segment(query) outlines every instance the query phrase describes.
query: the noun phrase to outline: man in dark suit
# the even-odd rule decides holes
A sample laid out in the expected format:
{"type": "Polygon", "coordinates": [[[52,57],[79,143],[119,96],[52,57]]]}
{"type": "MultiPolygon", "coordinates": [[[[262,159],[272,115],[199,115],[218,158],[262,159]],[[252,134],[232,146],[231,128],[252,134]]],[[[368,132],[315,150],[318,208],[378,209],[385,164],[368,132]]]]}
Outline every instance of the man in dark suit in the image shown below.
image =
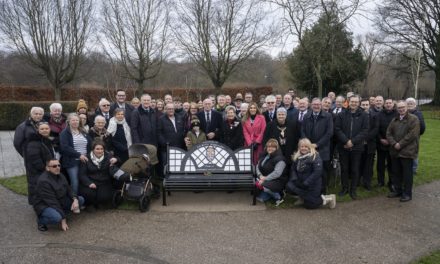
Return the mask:
{"type": "Polygon", "coordinates": [[[312,101],[312,111],[306,115],[306,116],[303,120],[301,128],[301,138],[308,138],[316,147],[323,162],[322,185],[322,191],[325,195],[327,184],[327,176],[329,172],[330,168],[330,162],[331,158],[330,151],[331,140],[333,135],[334,128],[333,127],[333,118],[331,114],[322,110],[322,106],[320,98],[314,98],[312,101]]]}
{"type": "Polygon", "coordinates": [[[165,163],[167,159],[166,160],[167,150],[167,146],[178,147],[184,149],[185,145],[184,140],[184,125],[183,121],[179,115],[175,115],[175,107],[173,103],[168,103],[165,107],[165,114],[159,118],[157,126],[157,131],[159,144],[159,148],[161,156],[161,160],[165,163]]]}
{"type": "Polygon", "coordinates": [[[126,99],[126,94],[124,90],[120,89],[118,89],[116,95],[116,102],[112,103],[110,107],[110,112],[113,116],[116,108],[124,109],[124,112],[125,118],[129,126],[131,125],[130,121],[131,119],[131,115],[134,110],[134,108],[132,105],[125,103],[126,99]]]}
{"type": "Polygon", "coordinates": [[[106,121],[105,129],[106,127],[107,129],[109,122],[109,120],[113,117],[113,113],[111,112],[110,111],[110,103],[107,99],[103,98],[99,101],[99,106],[97,110],[96,109],[95,114],[91,120],[92,123],[90,124],[89,125],[90,128],[94,126],[94,121],[97,115],[98,116],[99,115],[104,117],[106,121]]]}
{"type": "Polygon", "coordinates": [[[150,144],[157,147],[157,117],[154,109],[151,108],[151,96],[147,94],[143,94],[141,98],[141,105],[136,109],[132,112],[131,119],[131,132],[133,144],[134,143],[150,144]]]}
{"type": "Polygon", "coordinates": [[[276,120],[277,117],[276,112],[277,114],[276,104],[276,100],[275,96],[271,95],[269,95],[265,98],[265,102],[267,105],[267,112],[266,110],[263,114],[267,125],[268,124],[274,120],[276,120]]]}
{"type": "Polygon", "coordinates": [[[221,114],[213,110],[212,109],[213,103],[211,99],[208,98],[203,101],[203,106],[204,110],[198,113],[197,114],[198,119],[199,117],[201,128],[205,133],[208,140],[219,140],[220,138],[220,130],[222,126],[223,119],[221,114]]]}

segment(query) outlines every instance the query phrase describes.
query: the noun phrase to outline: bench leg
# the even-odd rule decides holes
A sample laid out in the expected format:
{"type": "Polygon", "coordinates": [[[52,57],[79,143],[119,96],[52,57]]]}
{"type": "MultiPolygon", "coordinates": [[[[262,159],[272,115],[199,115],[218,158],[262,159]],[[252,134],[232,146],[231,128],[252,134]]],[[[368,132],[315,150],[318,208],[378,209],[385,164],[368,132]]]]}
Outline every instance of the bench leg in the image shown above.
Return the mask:
{"type": "Polygon", "coordinates": [[[255,189],[252,191],[253,199],[252,205],[255,206],[256,204],[256,190],[255,189]]]}
{"type": "Polygon", "coordinates": [[[165,187],[164,189],[162,186],[162,192],[163,206],[167,206],[166,195],[165,187]]]}

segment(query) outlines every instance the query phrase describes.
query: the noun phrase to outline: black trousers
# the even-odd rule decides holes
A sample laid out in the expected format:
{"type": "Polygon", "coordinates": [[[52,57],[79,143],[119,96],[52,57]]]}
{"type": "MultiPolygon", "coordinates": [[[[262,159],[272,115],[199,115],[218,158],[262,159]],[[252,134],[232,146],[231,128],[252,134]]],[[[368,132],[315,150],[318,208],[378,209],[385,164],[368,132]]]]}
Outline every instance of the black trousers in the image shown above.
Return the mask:
{"type": "Polygon", "coordinates": [[[340,160],[341,166],[341,178],[342,186],[344,190],[348,190],[351,192],[356,192],[356,190],[359,178],[360,170],[360,165],[362,154],[362,152],[358,151],[350,151],[339,149],[340,160]],[[351,177],[351,182],[350,180],[351,177]]]}
{"type": "Polygon", "coordinates": [[[392,161],[393,168],[393,172],[394,172],[392,181],[396,192],[402,194],[402,196],[407,196],[412,197],[413,177],[413,168],[412,170],[413,163],[413,159],[405,158],[393,158],[392,161]]]}
{"type": "Polygon", "coordinates": [[[92,189],[87,186],[81,185],[80,183],[79,189],[79,193],[84,197],[86,206],[87,205],[96,205],[106,203],[111,201],[113,196],[114,191],[113,187],[111,183],[107,183],[109,184],[103,184],[99,185],[98,184],[96,189],[92,189]]]}
{"type": "Polygon", "coordinates": [[[367,146],[365,146],[365,150],[362,154],[361,161],[361,180],[362,184],[366,187],[371,187],[371,181],[373,174],[374,158],[375,154],[373,153],[368,153],[367,146]]]}
{"type": "Polygon", "coordinates": [[[385,183],[385,168],[387,169],[388,173],[388,184],[390,187],[392,180],[393,176],[392,167],[392,161],[388,150],[382,150],[378,147],[377,154],[377,170],[378,184],[380,185],[384,185],[385,183]]]}
{"type": "Polygon", "coordinates": [[[321,192],[323,194],[327,194],[328,180],[330,172],[331,166],[331,162],[329,161],[323,161],[322,179],[322,183],[321,192]]]}

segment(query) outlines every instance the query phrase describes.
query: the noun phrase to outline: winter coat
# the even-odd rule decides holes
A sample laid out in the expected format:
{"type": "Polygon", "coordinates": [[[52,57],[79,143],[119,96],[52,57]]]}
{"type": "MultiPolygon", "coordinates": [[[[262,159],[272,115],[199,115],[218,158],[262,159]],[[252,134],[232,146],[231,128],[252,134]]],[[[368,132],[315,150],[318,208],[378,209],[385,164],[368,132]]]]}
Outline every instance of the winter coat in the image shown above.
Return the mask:
{"type": "MultiPolygon", "coordinates": [[[[257,177],[259,173],[264,176],[268,176],[269,174],[273,173],[276,165],[281,162],[285,163],[285,159],[280,149],[279,149],[273,153],[269,156],[269,159],[265,161],[264,165],[262,165],[262,161],[265,159],[268,154],[267,152],[262,153],[258,162],[257,167],[258,168],[257,173],[257,177]]],[[[285,186],[287,181],[286,166],[282,173],[278,175],[274,175],[276,178],[270,180],[266,180],[263,182],[263,186],[269,189],[273,192],[281,192],[285,186]]]]}
{"type": "Polygon", "coordinates": [[[378,149],[384,151],[388,151],[389,149],[389,145],[383,145],[380,141],[380,139],[385,139],[387,138],[386,133],[387,133],[387,129],[391,121],[396,117],[397,113],[395,110],[387,111],[389,110],[384,109],[377,115],[378,121],[378,127],[379,125],[377,143],[378,149]]]}
{"type": "Polygon", "coordinates": [[[304,200],[305,207],[310,208],[316,208],[322,205],[321,191],[322,181],[322,161],[318,153],[313,160],[313,158],[311,155],[307,155],[301,156],[296,160],[292,163],[290,171],[290,176],[289,180],[287,184],[287,191],[291,193],[295,193],[304,200]]]}
{"type": "Polygon", "coordinates": [[[152,109],[146,110],[140,106],[132,112],[131,121],[131,132],[133,144],[140,143],[145,144],[149,144],[153,145],[157,147],[158,146],[157,131],[157,118],[156,111],[152,109]]]}
{"type": "Polygon", "coordinates": [[[285,157],[286,163],[290,165],[291,161],[291,156],[296,149],[297,149],[298,139],[296,131],[297,131],[296,124],[297,126],[296,120],[286,120],[283,126],[279,125],[278,121],[276,118],[274,121],[268,124],[265,130],[263,141],[263,146],[264,148],[268,140],[272,138],[278,141],[281,151],[285,157]],[[281,136],[282,131],[284,128],[284,137],[281,136]]]}
{"type": "Polygon", "coordinates": [[[378,113],[373,111],[374,110],[370,110],[368,115],[369,117],[369,128],[367,137],[365,141],[367,148],[366,150],[368,154],[373,154],[376,152],[377,140],[379,130],[378,113]]]}
{"type": "MultiPolygon", "coordinates": [[[[135,109],[134,108],[131,104],[127,103],[125,103],[124,106],[126,108],[122,108],[124,109],[124,114],[125,120],[126,120],[128,125],[130,126],[131,122],[131,117],[132,113],[135,109]]],[[[110,107],[110,111],[109,111],[112,115],[112,116],[114,115],[114,111],[118,108],[119,108],[119,106],[117,102],[113,102],[110,107]]]]}
{"type": "Polygon", "coordinates": [[[253,143],[258,144],[256,149],[254,149],[253,154],[253,163],[256,164],[258,160],[260,154],[263,150],[264,146],[262,145],[263,141],[264,134],[266,127],[266,123],[263,115],[257,114],[252,124],[250,116],[246,121],[242,121],[244,141],[246,147],[252,145],[253,143]]]}
{"type": "Polygon", "coordinates": [[[416,109],[412,111],[410,111],[408,112],[418,117],[420,124],[420,135],[423,135],[425,131],[426,127],[426,125],[424,119],[423,114],[420,110],[416,109]]]}
{"type": "Polygon", "coordinates": [[[179,116],[175,116],[175,127],[170,119],[167,115],[163,115],[158,121],[157,133],[159,137],[159,145],[162,149],[162,151],[166,150],[167,145],[184,149],[185,146],[184,141],[184,125],[182,120],[179,116]]]}
{"type": "Polygon", "coordinates": [[[187,132],[186,137],[188,137],[191,143],[191,146],[188,147],[188,150],[194,146],[195,145],[203,142],[207,140],[206,137],[205,133],[201,130],[199,131],[199,135],[197,136],[195,132],[191,130],[187,132]]]}
{"type": "Polygon", "coordinates": [[[93,163],[89,153],[88,157],[88,161],[84,163],[81,163],[79,171],[79,180],[80,184],[84,186],[89,187],[89,185],[93,183],[98,186],[101,185],[111,185],[112,183],[113,175],[120,169],[115,166],[111,166],[110,161],[111,155],[105,151],[103,160],[100,163],[99,167],[93,163]]]}
{"type": "Polygon", "coordinates": [[[89,129],[88,135],[89,135],[92,142],[98,140],[104,142],[106,151],[112,152],[114,151],[113,142],[113,138],[112,134],[111,134],[105,130],[105,132],[103,133],[98,132],[98,130],[94,127],[93,127],[89,129]]]}
{"type": "Polygon", "coordinates": [[[234,119],[234,121],[230,125],[227,120],[223,122],[221,130],[221,134],[220,141],[234,151],[244,146],[243,128],[241,123],[238,119],[234,119]]]}
{"type": "Polygon", "coordinates": [[[62,113],[59,122],[57,122],[52,118],[50,114],[45,115],[43,119],[49,123],[50,131],[51,129],[50,135],[52,142],[52,144],[56,152],[60,151],[59,143],[60,145],[59,137],[60,133],[66,128],[67,124],[66,120],[66,116],[62,113]]]}
{"type": "Polygon", "coordinates": [[[387,138],[390,144],[390,153],[391,157],[396,158],[403,158],[416,159],[418,155],[418,151],[420,132],[420,123],[418,118],[414,115],[407,113],[401,121],[399,115],[393,119],[388,127],[387,132],[387,138]],[[401,144],[400,145],[400,150],[396,150],[393,146],[397,143],[401,144]]]}
{"type": "Polygon", "coordinates": [[[210,120],[209,127],[207,127],[206,115],[205,111],[201,111],[197,113],[197,116],[200,122],[200,127],[205,133],[207,135],[212,132],[216,134],[215,135],[213,139],[210,140],[220,140],[220,130],[222,126],[223,118],[222,114],[216,111],[212,110],[210,112],[210,120]]]}
{"type": "Polygon", "coordinates": [[[351,151],[363,152],[364,148],[364,142],[368,135],[369,123],[369,119],[367,114],[360,108],[354,113],[351,113],[351,111],[346,111],[339,114],[336,119],[335,130],[336,135],[338,140],[338,145],[340,150],[347,150],[343,147],[350,139],[353,144],[351,151]]]}
{"type": "Polygon", "coordinates": [[[35,123],[30,117],[26,120],[18,125],[15,131],[13,143],[14,147],[19,154],[23,157],[24,157],[24,152],[26,148],[26,145],[29,139],[34,136],[38,134],[35,124],[35,123]]]}
{"type": "Polygon", "coordinates": [[[312,143],[317,145],[317,149],[322,160],[326,161],[330,161],[330,145],[334,130],[333,123],[333,118],[332,114],[322,111],[317,115],[316,122],[312,110],[306,116],[303,121],[301,128],[301,138],[308,138],[312,143]]]}
{"type": "Polygon", "coordinates": [[[43,211],[44,209],[49,207],[54,209],[61,215],[63,219],[66,217],[63,207],[66,199],[67,199],[73,202],[73,198],[76,197],[63,174],[56,175],[46,171],[42,174],[41,174],[37,182],[36,195],[35,202],[33,205],[35,211],[39,216],[43,211]]]}
{"type": "MultiPolygon", "coordinates": [[[[62,159],[61,163],[63,168],[69,168],[77,166],[79,166],[80,161],[79,158],[82,155],[74,149],[73,137],[69,126],[66,129],[61,132],[60,137],[60,150],[62,155],[62,159]]],[[[81,132],[83,136],[87,139],[88,144],[87,145],[87,153],[89,153],[91,149],[92,140],[91,139],[87,134],[81,132]]]]}

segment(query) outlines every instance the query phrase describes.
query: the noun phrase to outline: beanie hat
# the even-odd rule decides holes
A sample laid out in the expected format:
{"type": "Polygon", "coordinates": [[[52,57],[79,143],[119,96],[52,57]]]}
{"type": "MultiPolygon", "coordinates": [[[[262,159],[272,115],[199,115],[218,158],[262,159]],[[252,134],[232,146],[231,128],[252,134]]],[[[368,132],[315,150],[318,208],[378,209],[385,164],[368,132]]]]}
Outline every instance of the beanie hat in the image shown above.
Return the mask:
{"type": "Polygon", "coordinates": [[[191,128],[195,127],[196,126],[200,127],[200,120],[197,118],[192,118],[191,123],[191,128]]]}
{"type": "Polygon", "coordinates": [[[86,100],[80,99],[78,102],[77,108],[76,109],[77,111],[82,108],[86,108],[84,109],[88,110],[88,107],[85,101],[86,100]]]}

